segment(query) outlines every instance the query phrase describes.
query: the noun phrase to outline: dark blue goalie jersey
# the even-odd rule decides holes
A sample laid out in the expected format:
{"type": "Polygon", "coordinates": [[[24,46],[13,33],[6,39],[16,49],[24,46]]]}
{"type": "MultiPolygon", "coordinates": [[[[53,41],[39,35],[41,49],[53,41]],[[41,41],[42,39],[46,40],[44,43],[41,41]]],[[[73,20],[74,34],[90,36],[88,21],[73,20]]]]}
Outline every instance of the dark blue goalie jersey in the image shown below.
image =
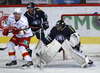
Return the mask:
{"type": "Polygon", "coordinates": [[[50,34],[45,38],[49,41],[45,43],[47,44],[49,43],[52,42],[53,39],[55,39],[59,41],[60,43],[64,43],[62,42],[66,39],[68,39],[69,41],[71,34],[75,33],[75,31],[71,26],[67,25],[62,29],[64,30],[58,31],[55,25],[52,29],[51,28],[50,34]]]}

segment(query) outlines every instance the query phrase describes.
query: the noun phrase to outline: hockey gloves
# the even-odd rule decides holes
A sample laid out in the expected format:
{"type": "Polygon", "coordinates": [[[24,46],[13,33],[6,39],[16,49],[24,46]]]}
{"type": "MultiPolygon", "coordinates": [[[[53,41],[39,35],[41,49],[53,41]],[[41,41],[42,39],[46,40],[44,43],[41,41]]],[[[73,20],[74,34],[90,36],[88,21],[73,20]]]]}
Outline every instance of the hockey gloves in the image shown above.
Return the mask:
{"type": "Polygon", "coordinates": [[[18,28],[15,27],[12,31],[13,34],[19,34],[19,32],[20,32],[18,28]]]}
{"type": "Polygon", "coordinates": [[[4,28],[2,34],[5,36],[7,36],[9,31],[7,28],[4,28]]]}
{"type": "Polygon", "coordinates": [[[48,21],[44,21],[46,22],[42,22],[44,23],[42,24],[44,29],[45,30],[49,28],[48,21]]]}

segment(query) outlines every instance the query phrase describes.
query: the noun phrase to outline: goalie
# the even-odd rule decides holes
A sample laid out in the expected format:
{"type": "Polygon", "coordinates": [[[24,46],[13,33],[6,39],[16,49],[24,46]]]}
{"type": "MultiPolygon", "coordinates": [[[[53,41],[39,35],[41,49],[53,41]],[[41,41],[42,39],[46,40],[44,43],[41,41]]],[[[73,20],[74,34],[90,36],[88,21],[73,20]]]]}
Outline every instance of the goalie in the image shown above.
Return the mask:
{"type": "MultiPolygon", "coordinates": [[[[56,26],[55,26],[51,29],[50,34],[46,37],[45,41],[42,42],[48,46],[43,45],[43,47],[41,47],[42,52],[40,56],[41,56],[41,67],[43,67],[47,65],[49,62],[50,64],[50,62],[56,54],[64,49],[65,50],[65,54],[66,53],[71,57],[83,67],[86,67],[88,65],[93,65],[93,61],[86,55],[80,50],[80,39],[79,34],[76,33],[74,29],[70,26],[65,24],[63,20],[59,20],[58,22],[57,20],[56,26]],[[49,44],[51,45],[48,45],[49,44]]],[[[40,63],[38,63],[39,68],[40,67],[40,63]]],[[[39,42],[38,46],[40,44],[39,42]]],[[[40,53],[39,51],[38,55],[40,53]]]]}

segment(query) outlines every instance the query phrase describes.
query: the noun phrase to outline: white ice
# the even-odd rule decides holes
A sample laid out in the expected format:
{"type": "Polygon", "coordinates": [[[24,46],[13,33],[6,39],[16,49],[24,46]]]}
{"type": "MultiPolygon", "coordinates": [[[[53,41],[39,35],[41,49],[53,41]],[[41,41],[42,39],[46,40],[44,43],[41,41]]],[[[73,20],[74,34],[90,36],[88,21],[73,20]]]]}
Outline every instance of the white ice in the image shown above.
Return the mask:
{"type": "MultiPolygon", "coordinates": [[[[85,53],[91,55],[89,56],[93,56],[92,58],[94,62],[95,66],[93,67],[85,68],[81,68],[79,64],[78,64],[74,61],[72,59],[68,60],[64,60],[63,62],[62,56],[62,52],[60,53],[58,53],[58,54],[49,65],[46,65],[48,66],[42,69],[37,68],[35,63],[36,57],[34,51],[34,50],[33,51],[33,57],[32,57],[35,67],[36,68],[26,69],[22,69],[21,64],[22,66],[25,62],[26,64],[26,62],[22,60],[22,57],[18,49],[18,47],[15,47],[16,53],[18,64],[18,68],[6,68],[5,64],[8,62],[10,62],[8,54],[7,49],[3,51],[0,51],[0,73],[99,73],[100,71],[100,56],[99,58],[100,50],[100,45],[95,45],[89,44],[91,45],[82,45],[81,49],[82,47],[82,49],[85,53]]],[[[0,44],[0,47],[6,47],[6,44],[0,44]]],[[[30,45],[31,49],[34,49],[34,48],[35,45],[32,44],[30,45]]]]}

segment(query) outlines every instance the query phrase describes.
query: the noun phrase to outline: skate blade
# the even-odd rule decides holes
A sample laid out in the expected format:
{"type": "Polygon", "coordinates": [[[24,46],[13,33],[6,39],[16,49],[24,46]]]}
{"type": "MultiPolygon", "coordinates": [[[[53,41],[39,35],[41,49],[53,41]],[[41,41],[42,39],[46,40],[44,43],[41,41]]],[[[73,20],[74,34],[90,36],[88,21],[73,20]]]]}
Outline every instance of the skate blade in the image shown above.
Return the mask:
{"type": "Polygon", "coordinates": [[[6,68],[18,68],[18,65],[13,65],[11,66],[6,66],[6,68]]]}
{"type": "Polygon", "coordinates": [[[88,64],[87,67],[95,67],[95,65],[93,64],[88,64]]]}
{"type": "Polygon", "coordinates": [[[88,64],[83,67],[82,68],[94,67],[96,66],[93,64],[88,64]]]}
{"type": "Polygon", "coordinates": [[[34,66],[31,66],[27,67],[21,67],[24,69],[29,69],[34,68],[34,66]]]}

